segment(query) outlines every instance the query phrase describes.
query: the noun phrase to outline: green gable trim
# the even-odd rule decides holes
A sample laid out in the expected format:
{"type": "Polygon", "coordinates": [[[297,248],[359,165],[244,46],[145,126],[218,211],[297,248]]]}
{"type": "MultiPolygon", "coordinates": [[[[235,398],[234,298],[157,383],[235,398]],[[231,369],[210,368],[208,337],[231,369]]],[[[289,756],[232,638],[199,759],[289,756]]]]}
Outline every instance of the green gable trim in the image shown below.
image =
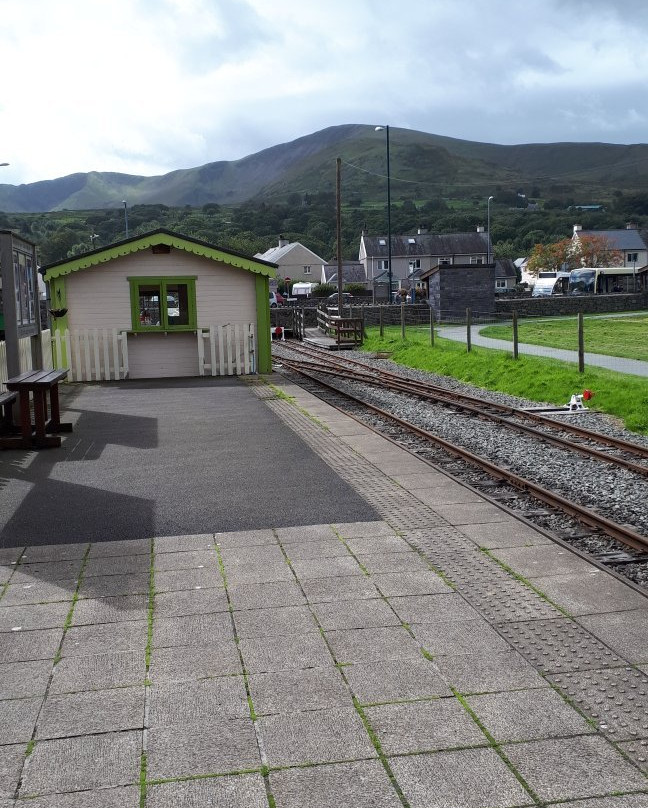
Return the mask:
{"type": "Polygon", "coordinates": [[[87,253],[72,259],[52,264],[45,268],[44,279],[48,282],[77,271],[100,265],[109,261],[149,249],[157,245],[164,245],[200,256],[266,277],[274,277],[276,268],[273,264],[257,259],[220,249],[212,245],[167,231],[156,231],[148,234],[115,244],[109,247],[87,253]]]}

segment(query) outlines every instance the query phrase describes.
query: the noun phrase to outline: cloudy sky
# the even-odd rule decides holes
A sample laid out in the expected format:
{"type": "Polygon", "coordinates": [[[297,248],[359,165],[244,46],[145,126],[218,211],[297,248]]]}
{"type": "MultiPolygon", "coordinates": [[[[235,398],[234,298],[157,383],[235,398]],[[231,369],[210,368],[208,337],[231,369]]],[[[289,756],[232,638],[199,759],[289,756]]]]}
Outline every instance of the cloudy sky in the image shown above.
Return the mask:
{"type": "Polygon", "coordinates": [[[215,161],[236,159],[334,125],[350,123],[382,124],[490,143],[521,143],[562,141],[648,142],[648,5],[642,0],[331,0],[0,0],[0,138],[0,160],[11,164],[0,169],[0,182],[17,184],[95,170],[154,175],[215,161]]]}

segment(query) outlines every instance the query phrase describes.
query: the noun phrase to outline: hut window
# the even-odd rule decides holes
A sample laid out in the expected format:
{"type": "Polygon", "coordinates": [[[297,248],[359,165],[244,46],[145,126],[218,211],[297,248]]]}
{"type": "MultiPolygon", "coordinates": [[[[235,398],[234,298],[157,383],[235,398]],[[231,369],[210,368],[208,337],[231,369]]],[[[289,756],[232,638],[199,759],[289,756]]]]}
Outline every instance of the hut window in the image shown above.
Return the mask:
{"type": "Polygon", "coordinates": [[[196,324],[195,277],[140,277],[138,278],[129,278],[132,321],[132,331],[146,331],[195,330],[196,324]]]}

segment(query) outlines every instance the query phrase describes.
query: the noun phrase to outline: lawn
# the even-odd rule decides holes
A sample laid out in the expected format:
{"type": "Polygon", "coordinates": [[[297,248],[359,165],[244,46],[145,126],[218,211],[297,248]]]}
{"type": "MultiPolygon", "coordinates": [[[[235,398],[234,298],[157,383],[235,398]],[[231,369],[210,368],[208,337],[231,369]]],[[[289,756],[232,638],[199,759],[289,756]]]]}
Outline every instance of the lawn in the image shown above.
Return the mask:
{"type": "Polygon", "coordinates": [[[407,330],[406,339],[402,341],[399,327],[386,327],[384,338],[380,340],[379,329],[369,327],[363,348],[366,352],[389,351],[393,361],[411,367],[458,379],[485,389],[504,392],[540,403],[566,405],[572,395],[589,388],[595,394],[588,407],[619,417],[628,429],[648,435],[648,379],[595,368],[587,368],[584,374],[580,374],[576,365],[539,357],[521,355],[518,360],[513,360],[512,353],[475,347],[468,353],[464,344],[436,338],[434,346],[429,345],[429,331],[424,328],[411,328],[407,330]]]}
{"type": "MultiPolygon", "coordinates": [[[[584,344],[587,352],[638,360],[648,361],[648,315],[600,318],[592,316],[584,318],[584,344]]],[[[518,336],[519,342],[572,350],[578,350],[577,318],[572,317],[567,318],[534,320],[525,319],[518,322],[518,336]]],[[[493,325],[482,329],[480,333],[487,337],[512,340],[512,327],[508,325],[493,325]]]]}

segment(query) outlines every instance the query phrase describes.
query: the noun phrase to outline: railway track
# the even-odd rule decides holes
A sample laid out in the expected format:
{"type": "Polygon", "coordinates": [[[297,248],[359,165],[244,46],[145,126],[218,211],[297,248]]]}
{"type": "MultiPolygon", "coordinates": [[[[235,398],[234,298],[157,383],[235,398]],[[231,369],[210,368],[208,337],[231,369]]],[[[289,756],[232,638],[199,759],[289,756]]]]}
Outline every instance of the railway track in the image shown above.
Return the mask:
{"type": "MultiPolygon", "coordinates": [[[[424,447],[433,445],[447,455],[487,475],[499,485],[506,485],[516,492],[569,517],[585,527],[605,549],[599,559],[612,565],[645,565],[644,575],[648,582],[648,531],[645,524],[635,524],[623,511],[618,519],[582,499],[576,490],[574,497],[564,495],[554,485],[512,469],[510,462],[502,462],[491,453],[464,446],[460,440],[450,440],[429,427],[440,407],[450,414],[453,421],[461,417],[475,420],[499,432],[515,433],[526,447],[532,441],[538,444],[541,457],[550,449],[563,454],[565,466],[586,467],[590,479],[595,479],[603,467],[607,470],[603,476],[607,481],[611,468],[636,481],[639,490],[648,491],[648,447],[617,436],[593,431],[581,425],[563,423],[540,413],[448,389],[430,382],[411,378],[346,357],[333,356],[328,352],[290,343],[277,351],[276,357],[289,372],[296,374],[310,386],[317,386],[338,407],[366,413],[362,418],[376,421],[378,429],[405,443],[423,458],[429,453],[424,447]],[[403,417],[396,402],[402,400],[415,400],[414,417],[403,417]],[[371,400],[373,395],[394,400],[386,405],[371,400]],[[628,552],[615,549],[615,543],[620,543],[628,552]],[[580,466],[574,459],[575,453],[580,459],[580,466]],[[604,538],[612,538],[612,547],[604,538]]],[[[645,500],[638,507],[645,511],[645,500]]]]}

